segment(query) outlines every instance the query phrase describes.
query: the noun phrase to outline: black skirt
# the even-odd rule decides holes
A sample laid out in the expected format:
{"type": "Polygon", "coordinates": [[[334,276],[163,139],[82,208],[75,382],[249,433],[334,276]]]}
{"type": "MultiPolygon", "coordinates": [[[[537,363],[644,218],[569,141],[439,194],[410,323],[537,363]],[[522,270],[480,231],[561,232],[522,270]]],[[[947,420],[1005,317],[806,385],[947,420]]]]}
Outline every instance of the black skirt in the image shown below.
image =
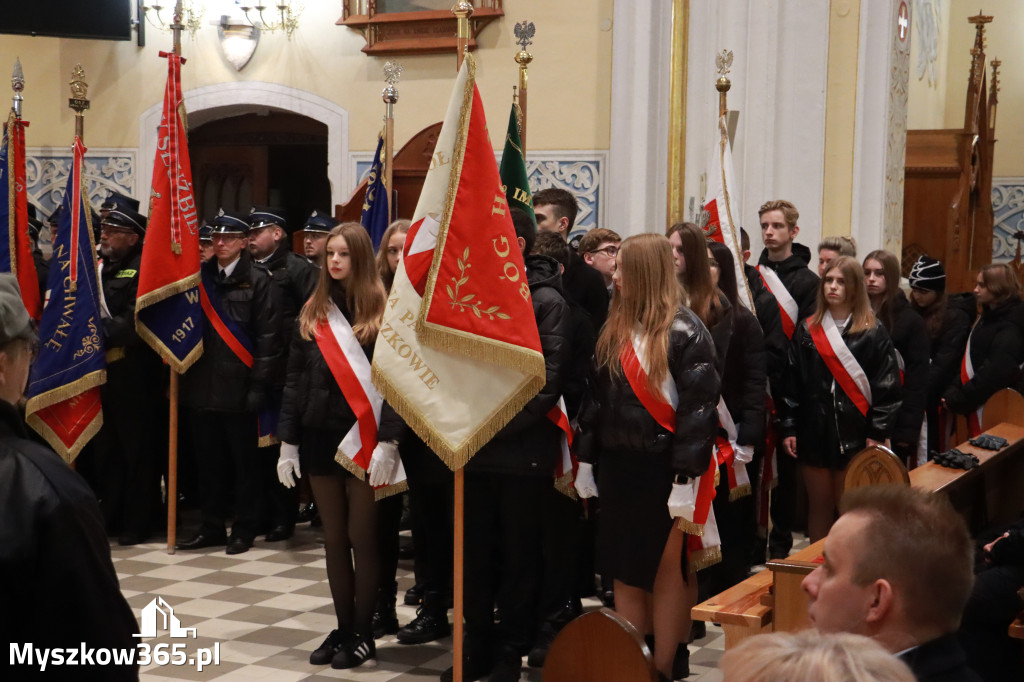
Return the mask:
{"type": "Polygon", "coordinates": [[[335,460],[338,447],[345,435],[345,432],[329,429],[304,428],[299,449],[301,470],[302,474],[318,476],[332,475],[353,476],[335,460]]]}
{"type": "Polygon", "coordinates": [[[601,451],[598,466],[600,513],[598,539],[602,570],[608,572],[611,578],[652,593],[659,564],[673,524],[667,505],[674,476],[667,454],[628,453],[601,451]]]}

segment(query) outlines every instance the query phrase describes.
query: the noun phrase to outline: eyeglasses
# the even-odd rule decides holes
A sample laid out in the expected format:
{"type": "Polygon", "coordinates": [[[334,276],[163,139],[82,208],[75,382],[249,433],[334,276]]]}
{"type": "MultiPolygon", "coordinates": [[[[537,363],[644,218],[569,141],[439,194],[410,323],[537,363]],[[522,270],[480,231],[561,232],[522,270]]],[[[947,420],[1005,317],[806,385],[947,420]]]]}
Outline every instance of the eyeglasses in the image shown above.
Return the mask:
{"type": "Polygon", "coordinates": [[[234,233],[220,233],[212,235],[212,240],[215,241],[232,242],[243,238],[242,235],[234,233]]]}
{"type": "Polygon", "coordinates": [[[612,258],[616,257],[619,251],[619,247],[613,245],[609,245],[602,248],[592,250],[590,253],[603,253],[612,258]]]}

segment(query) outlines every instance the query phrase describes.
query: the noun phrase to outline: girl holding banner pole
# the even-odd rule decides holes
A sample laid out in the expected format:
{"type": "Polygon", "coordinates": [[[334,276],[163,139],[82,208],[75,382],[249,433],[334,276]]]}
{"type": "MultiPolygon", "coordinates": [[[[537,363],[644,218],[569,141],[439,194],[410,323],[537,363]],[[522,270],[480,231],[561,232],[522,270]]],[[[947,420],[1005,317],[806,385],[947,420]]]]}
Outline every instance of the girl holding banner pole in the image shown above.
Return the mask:
{"type": "Polygon", "coordinates": [[[809,497],[808,525],[810,540],[814,542],[824,537],[834,521],[845,467],[854,456],[867,446],[888,443],[901,403],[901,384],[896,353],[888,333],[872,312],[866,288],[863,269],[855,259],[843,255],[830,263],[819,286],[815,314],[799,323],[789,347],[788,367],[779,412],[784,451],[799,462],[809,497]]]}
{"type": "Polygon", "coordinates": [[[685,650],[690,627],[689,613],[696,600],[695,562],[687,554],[687,537],[678,524],[692,528],[698,502],[695,482],[709,470],[718,422],[716,408],[720,395],[720,379],[715,367],[716,355],[711,336],[694,312],[682,305],[683,293],[677,280],[668,238],[646,233],[623,240],[618,255],[610,313],[597,342],[595,375],[584,403],[577,440],[580,463],[575,485],[582,498],[600,495],[602,508],[599,544],[603,567],[614,577],[615,609],[642,633],[652,621],[655,639],[654,658],[657,669],[669,680],[678,646],[685,650]],[[599,482],[595,482],[593,467],[599,468],[599,482]]]}
{"type": "Polygon", "coordinates": [[[345,223],[331,230],[318,286],[300,313],[291,348],[278,431],[282,444],[278,470],[280,481],[290,488],[303,472],[308,475],[324,527],[328,578],[339,625],[310,656],[310,664],[349,668],[376,662],[372,622],[379,580],[379,552],[376,527],[378,511],[374,489],[405,478],[397,452],[397,441],[405,427],[401,420],[380,397],[370,380],[370,363],[386,300],[368,233],[359,223],[345,223]]]}

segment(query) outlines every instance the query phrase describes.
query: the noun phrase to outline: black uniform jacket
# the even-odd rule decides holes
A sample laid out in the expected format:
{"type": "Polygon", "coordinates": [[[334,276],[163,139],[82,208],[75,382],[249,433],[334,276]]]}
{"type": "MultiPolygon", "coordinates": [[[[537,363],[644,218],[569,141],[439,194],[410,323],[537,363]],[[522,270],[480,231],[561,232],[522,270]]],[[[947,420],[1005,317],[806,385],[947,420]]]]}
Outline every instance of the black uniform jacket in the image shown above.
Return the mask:
{"type": "Polygon", "coordinates": [[[919,682],[981,682],[981,678],[967,665],[966,656],[955,634],[947,634],[923,644],[899,655],[900,659],[907,664],[919,682]]]}
{"type": "MultiPolygon", "coordinates": [[[[139,640],[132,638],[138,629],[134,614],[122,594],[111,559],[104,523],[96,498],[84,480],[49,448],[29,440],[21,415],[10,404],[0,400],[0,615],[0,639],[7,643],[32,643],[38,648],[80,649],[83,642],[89,648],[135,648],[139,640]]],[[[45,678],[72,680],[90,679],[121,680],[138,679],[138,666],[50,666],[45,670],[45,678]]],[[[31,667],[14,665],[2,676],[6,679],[36,679],[31,667]]]]}
{"type": "Polygon", "coordinates": [[[525,258],[533,308],[538,328],[546,369],[546,383],[538,394],[470,460],[466,470],[479,472],[553,476],[555,464],[560,456],[561,430],[546,416],[562,394],[564,376],[568,369],[571,350],[569,344],[572,332],[572,320],[569,306],[561,292],[561,277],[558,262],[548,256],[530,255],[525,258]]]}
{"type": "Polygon", "coordinates": [[[958,414],[968,414],[984,404],[992,395],[1001,389],[1015,384],[1020,374],[1019,366],[1024,358],[1024,341],[1021,330],[1015,320],[1015,316],[1020,314],[1019,306],[1023,305],[1019,299],[1011,299],[993,307],[984,306],[980,318],[970,336],[970,355],[975,374],[973,379],[964,384],[957,381],[947,391],[944,397],[950,410],[958,414]]]}
{"type": "Polygon", "coordinates": [[[828,454],[831,463],[844,463],[865,447],[867,437],[881,442],[891,436],[897,413],[901,405],[901,388],[898,365],[893,345],[885,328],[876,321],[874,326],[866,331],[852,333],[844,330],[842,338],[867,377],[871,391],[871,404],[865,417],[838,384],[813,343],[807,323],[804,319],[797,329],[790,345],[786,384],[780,407],[780,432],[783,438],[796,435],[798,445],[828,454]],[[837,452],[840,456],[838,461],[833,458],[837,452]]]}
{"type": "MultiPolygon", "coordinates": [[[[276,299],[279,305],[279,315],[281,327],[280,340],[284,344],[282,357],[287,358],[288,344],[294,331],[296,320],[302,307],[312,294],[319,280],[320,270],[303,257],[299,256],[282,246],[263,261],[255,262],[256,266],[269,272],[276,292],[276,299]]],[[[279,391],[285,381],[286,362],[278,362],[279,373],[272,384],[279,391]]]]}
{"type": "MultiPolygon", "coordinates": [[[[253,343],[253,365],[250,370],[235,354],[210,323],[206,323],[203,334],[204,351],[202,357],[183,375],[182,396],[185,404],[195,409],[231,412],[257,412],[265,406],[266,393],[270,389],[281,358],[280,326],[278,306],[269,274],[261,268],[254,267],[251,257],[243,250],[231,275],[215,285],[221,299],[225,313],[247,331],[253,343]]],[[[218,266],[216,258],[212,258],[201,265],[203,273],[209,273],[209,279],[217,280],[218,266]]]]}
{"type": "Polygon", "coordinates": [[[684,477],[698,477],[707,470],[718,425],[717,406],[720,396],[720,378],[717,372],[715,348],[710,334],[694,313],[687,308],[681,306],[670,328],[669,347],[669,370],[679,397],[676,413],[675,433],[670,432],[655,421],[636,395],[623,375],[612,376],[608,367],[594,368],[592,382],[580,421],[580,432],[575,442],[580,461],[595,463],[600,450],[613,450],[619,452],[669,456],[675,473],[684,477]]]}
{"type": "Polygon", "coordinates": [[[132,401],[135,391],[142,387],[150,394],[162,394],[167,375],[159,355],[138,335],[135,325],[135,314],[142,246],[140,242],[126,257],[118,261],[104,260],[101,282],[104,299],[111,317],[103,320],[104,341],[108,359],[108,385],[105,390],[117,389],[119,398],[132,401]]]}

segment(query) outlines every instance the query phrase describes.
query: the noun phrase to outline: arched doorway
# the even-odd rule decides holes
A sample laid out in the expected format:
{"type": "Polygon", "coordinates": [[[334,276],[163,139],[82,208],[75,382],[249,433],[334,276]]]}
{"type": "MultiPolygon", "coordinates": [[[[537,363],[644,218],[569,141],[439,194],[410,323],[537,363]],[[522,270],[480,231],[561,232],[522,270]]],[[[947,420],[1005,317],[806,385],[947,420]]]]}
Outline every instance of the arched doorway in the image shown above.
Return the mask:
{"type": "Polygon", "coordinates": [[[281,111],[265,110],[258,113],[247,113],[215,119],[190,129],[189,147],[195,193],[200,215],[209,222],[219,210],[246,212],[254,204],[268,204],[284,208],[290,227],[295,230],[314,208],[324,209],[330,206],[331,188],[327,178],[328,158],[328,130],[325,124],[305,116],[281,111]]]}

